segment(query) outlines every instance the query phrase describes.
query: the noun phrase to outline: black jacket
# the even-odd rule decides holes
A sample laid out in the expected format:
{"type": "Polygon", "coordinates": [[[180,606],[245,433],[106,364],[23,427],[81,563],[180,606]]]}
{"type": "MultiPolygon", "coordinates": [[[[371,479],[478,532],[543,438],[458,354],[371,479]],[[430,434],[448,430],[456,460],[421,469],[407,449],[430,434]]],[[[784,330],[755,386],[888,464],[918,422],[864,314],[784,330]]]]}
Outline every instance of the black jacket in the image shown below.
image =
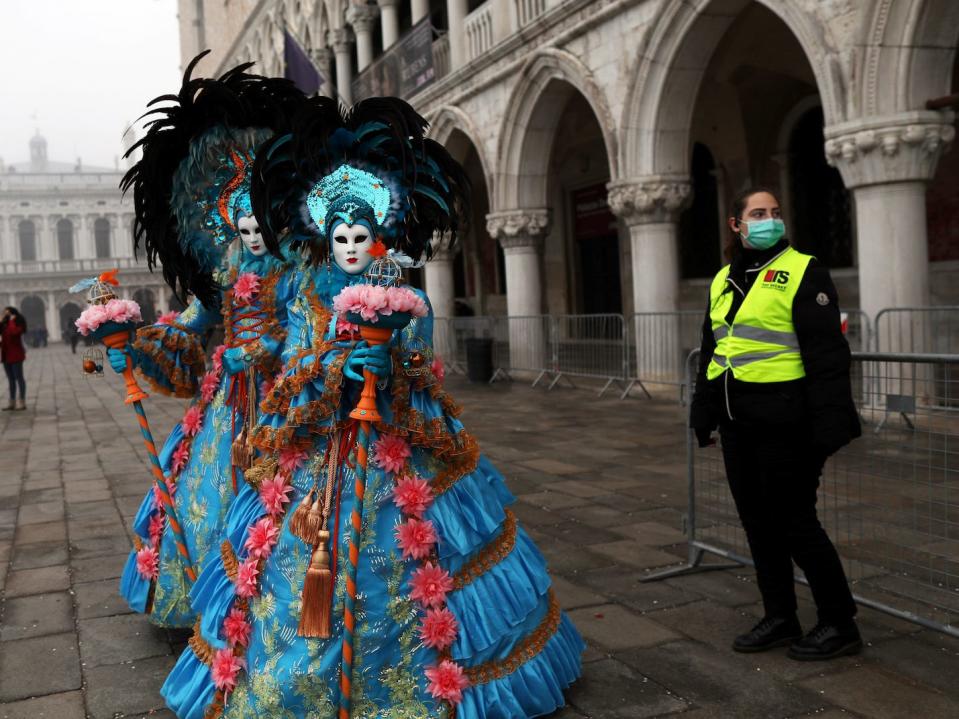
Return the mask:
{"type": "MultiPolygon", "coordinates": [[[[850,378],[850,349],[842,332],[837,293],[826,267],[813,258],[807,268],[793,302],[793,321],[806,376],[800,380],[772,383],[754,383],[735,380],[728,371],[711,381],[706,379],[706,370],[716,346],[709,314],[709,300],[703,326],[699,368],[690,416],[690,426],[695,429],[701,444],[718,425],[731,422],[764,425],[800,425],[816,450],[826,457],[862,434],[859,419],[852,397],[850,378]]],[[[789,246],[784,239],[774,247],[762,251],[745,249],[732,261],[726,291],[733,292],[733,303],[726,320],[732,322],[754,280],[771,261],[789,246]]]]}

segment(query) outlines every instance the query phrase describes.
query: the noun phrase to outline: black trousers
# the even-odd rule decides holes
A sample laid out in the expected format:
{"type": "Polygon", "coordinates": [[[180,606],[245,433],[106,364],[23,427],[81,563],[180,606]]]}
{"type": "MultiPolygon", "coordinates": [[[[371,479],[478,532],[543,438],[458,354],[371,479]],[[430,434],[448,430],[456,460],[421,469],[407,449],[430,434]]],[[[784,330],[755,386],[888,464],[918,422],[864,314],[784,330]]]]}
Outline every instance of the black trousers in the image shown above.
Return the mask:
{"type": "Polygon", "coordinates": [[[17,389],[19,389],[20,399],[25,401],[25,381],[23,371],[23,362],[9,363],[4,361],[3,365],[8,379],[10,399],[11,403],[14,401],[17,389]]]}
{"type": "Polygon", "coordinates": [[[766,616],[787,617],[796,612],[797,606],[793,574],[793,561],[801,568],[809,582],[821,622],[840,623],[851,620],[856,610],[844,571],[835,548],[819,521],[816,510],[817,494],[824,458],[816,455],[803,428],[792,425],[762,426],[731,422],[720,427],[727,479],[751,550],[766,616]]]}

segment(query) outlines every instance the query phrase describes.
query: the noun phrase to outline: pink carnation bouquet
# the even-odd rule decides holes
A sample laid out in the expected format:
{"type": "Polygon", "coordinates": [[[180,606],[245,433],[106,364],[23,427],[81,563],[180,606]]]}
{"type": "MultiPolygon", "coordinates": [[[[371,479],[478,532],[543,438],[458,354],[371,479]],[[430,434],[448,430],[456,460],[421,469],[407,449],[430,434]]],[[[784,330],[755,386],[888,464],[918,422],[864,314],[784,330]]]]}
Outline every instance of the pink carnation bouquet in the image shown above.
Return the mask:
{"type": "Polygon", "coordinates": [[[392,286],[388,287],[368,284],[356,284],[345,288],[333,299],[333,308],[335,312],[346,316],[347,321],[358,323],[354,317],[361,319],[363,324],[376,324],[384,317],[397,313],[405,314],[415,317],[427,317],[428,309],[423,299],[409,288],[392,286]]]}
{"type": "Polygon", "coordinates": [[[110,300],[104,304],[93,304],[83,311],[75,323],[79,333],[85,336],[96,333],[102,328],[111,332],[120,329],[117,325],[142,322],[140,307],[136,301],[116,298],[110,300]]]}

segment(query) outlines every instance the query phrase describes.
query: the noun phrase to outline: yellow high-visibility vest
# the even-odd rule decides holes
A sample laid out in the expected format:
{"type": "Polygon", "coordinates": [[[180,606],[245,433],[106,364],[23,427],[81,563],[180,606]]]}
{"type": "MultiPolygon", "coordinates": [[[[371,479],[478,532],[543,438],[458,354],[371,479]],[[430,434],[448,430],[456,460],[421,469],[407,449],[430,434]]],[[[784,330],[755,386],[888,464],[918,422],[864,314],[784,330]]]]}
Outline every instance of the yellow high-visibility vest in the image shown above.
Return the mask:
{"type": "Polygon", "coordinates": [[[763,383],[795,380],[806,376],[792,318],[792,304],[811,258],[789,247],[760,268],[731,325],[725,319],[733,303],[733,293],[743,289],[729,286],[729,266],[724,267],[713,279],[710,291],[710,314],[712,329],[717,345],[707,369],[707,378],[711,380],[730,369],[735,379],[747,382],[763,383]]]}

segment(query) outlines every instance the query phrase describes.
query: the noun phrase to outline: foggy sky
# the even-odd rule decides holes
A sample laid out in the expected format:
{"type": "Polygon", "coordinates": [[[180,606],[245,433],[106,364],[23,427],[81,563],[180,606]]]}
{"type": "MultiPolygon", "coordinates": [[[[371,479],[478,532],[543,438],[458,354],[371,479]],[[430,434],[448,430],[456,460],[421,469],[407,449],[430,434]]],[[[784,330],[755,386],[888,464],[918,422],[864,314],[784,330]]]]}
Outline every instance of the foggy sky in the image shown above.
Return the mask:
{"type": "Polygon", "coordinates": [[[114,168],[115,157],[123,153],[121,137],[126,127],[145,111],[147,102],[158,95],[175,91],[179,85],[179,34],[175,0],[0,0],[0,28],[4,29],[0,43],[0,155],[6,163],[29,161],[29,140],[38,128],[48,141],[48,160],[73,163],[81,156],[84,164],[114,168]]]}

